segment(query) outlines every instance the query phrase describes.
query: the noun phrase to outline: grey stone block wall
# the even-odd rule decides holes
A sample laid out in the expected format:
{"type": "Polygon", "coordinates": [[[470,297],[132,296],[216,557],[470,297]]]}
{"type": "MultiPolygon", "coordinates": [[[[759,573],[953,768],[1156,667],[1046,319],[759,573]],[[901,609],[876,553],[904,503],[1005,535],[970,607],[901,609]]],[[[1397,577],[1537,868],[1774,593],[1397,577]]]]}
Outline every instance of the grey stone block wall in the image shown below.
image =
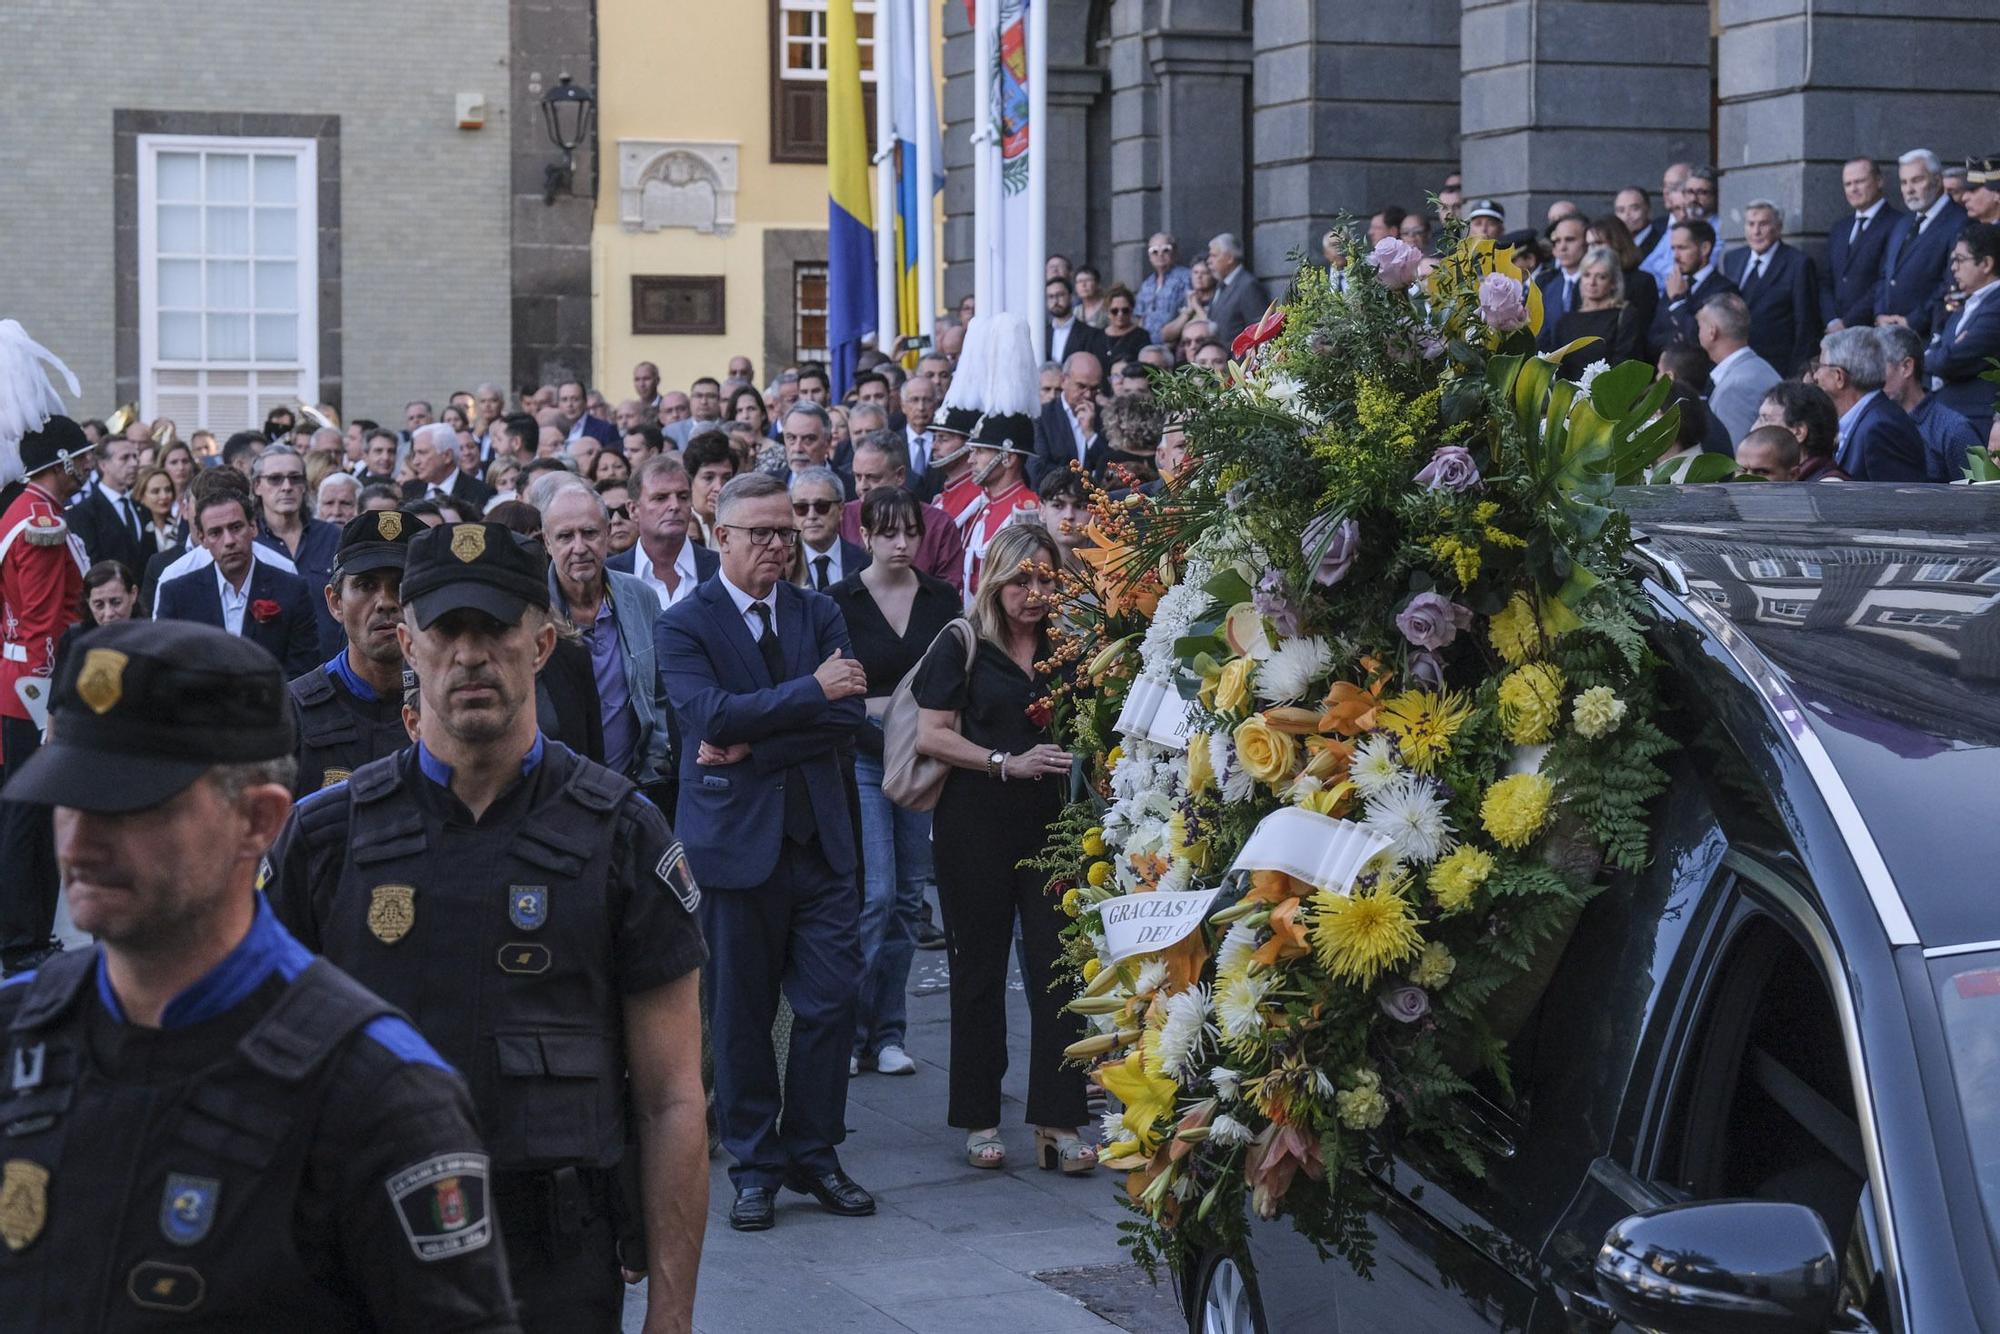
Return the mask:
{"type": "Polygon", "coordinates": [[[1663,167],[1673,160],[1707,161],[1710,141],[1710,10],[1708,0],[1463,0],[1460,39],[1462,165],[1466,198],[1485,196],[1501,201],[1512,227],[1543,224],[1546,206],[1564,197],[1588,197],[1585,208],[1605,207],[1618,189],[1635,182],[1655,191],[1663,167]]]}
{"type": "Polygon", "coordinates": [[[1947,162],[2000,149],[2000,85],[1991,72],[2000,68],[2000,5],[1991,0],[1925,0],[1923,6],[1882,0],[1720,0],[1718,58],[1721,232],[1740,236],[1743,205],[1767,197],[1784,208],[1787,237],[1812,245],[1849,212],[1840,187],[1841,167],[1854,157],[1871,156],[1882,164],[1892,198],[1895,193],[1895,158],[1913,148],[1930,148],[1947,162]]]}

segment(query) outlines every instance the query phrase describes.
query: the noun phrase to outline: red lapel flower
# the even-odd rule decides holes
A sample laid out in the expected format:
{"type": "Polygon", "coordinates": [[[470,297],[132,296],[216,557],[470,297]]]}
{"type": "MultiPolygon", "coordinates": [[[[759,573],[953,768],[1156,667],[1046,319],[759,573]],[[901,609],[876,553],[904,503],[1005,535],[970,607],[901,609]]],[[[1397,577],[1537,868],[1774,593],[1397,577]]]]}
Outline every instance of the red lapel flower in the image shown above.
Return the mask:
{"type": "Polygon", "coordinates": [[[276,620],[281,614],[281,605],[274,599],[255,599],[250,603],[249,610],[253,618],[260,623],[268,623],[276,620]]]}
{"type": "Polygon", "coordinates": [[[1282,331],[1286,318],[1286,312],[1284,307],[1273,304],[1256,324],[1247,327],[1237,335],[1232,345],[1232,356],[1240,361],[1251,351],[1274,338],[1282,331]]]}

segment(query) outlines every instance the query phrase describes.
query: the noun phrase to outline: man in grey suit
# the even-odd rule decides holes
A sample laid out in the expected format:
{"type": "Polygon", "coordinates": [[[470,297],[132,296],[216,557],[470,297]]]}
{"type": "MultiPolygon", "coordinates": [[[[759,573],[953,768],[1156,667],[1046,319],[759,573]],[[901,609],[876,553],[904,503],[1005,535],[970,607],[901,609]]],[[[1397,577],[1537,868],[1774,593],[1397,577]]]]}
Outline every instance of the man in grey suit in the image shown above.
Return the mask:
{"type": "Polygon", "coordinates": [[[1783,377],[1749,346],[1751,319],[1748,304],[1740,294],[1729,292],[1712,298],[1695,313],[1700,344],[1714,366],[1708,403],[1711,410],[1727,429],[1731,445],[1739,441],[1755,426],[1764,393],[1783,377]]]}
{"type": "Polygon", "coordinates": [[[1210,304],[1209,317],[1216,327],[1216,336],[1226,343],[1232,342],[1237,335],[1263,317],[1271,299],[1261,281],[1245,267],[1243,246],[1233,233],[1222,233],[1210,241],[1208,248],[1209,267],[1219,283],[1210,304]]]}

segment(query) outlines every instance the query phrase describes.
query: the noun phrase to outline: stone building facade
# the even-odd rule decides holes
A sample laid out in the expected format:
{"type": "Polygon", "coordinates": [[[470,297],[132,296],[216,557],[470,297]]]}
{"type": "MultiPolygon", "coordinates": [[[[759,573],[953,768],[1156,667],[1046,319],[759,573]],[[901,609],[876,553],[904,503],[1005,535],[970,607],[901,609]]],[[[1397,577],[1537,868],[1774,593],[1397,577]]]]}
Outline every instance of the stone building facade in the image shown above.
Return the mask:
{"type": "MultiPolygon", "coordinates": [[[[1739,236],[1743,204],[1767,196],[1784,206],[1787,235],[1812,247],[1845,209],[1838,181],[1842,162],[1866,154],[1892,166],[1897,153],[1922,145],[1950,160],[2000,149],[2000,8],[1986,0],[1539,0],[1049,0],[1050,247],[1130,282],[1145,274],[1144,243],[1155,229],[1176,233],[1185,258],[1221,230],[1244,237],[1257,272],[1277,278],[1338,214],[1420,204],[1459,165],[1467,195],[1498,198],[1514,225],[1537,224],[1558,198],[1605,210],[1627,183],[1657,191],[1662,167],[1680,159],[1722,168],[1720,231],[1739,236]]],[[[943,5],[947,169],[944,302],[972,290],[972,34],[963,4],[943,5]]]]}
{"type": "Polygon", "coordinates": [[[558,367],[589,372],[591,159],[581,157],[578,198],[544,206],[541,171],[552,155],[536,103],[559,71],[595,83],[593,0],[521,0],[467,7],[365,0],[333,5],[243,0],[166,5],[150,0],[100,0],[85,16],[63,0],[11,0],[0,8],[0,121],[11,133],[7,187],[0,197],[0,309],[69,362],[85,388],[77,410],[100,414],[129,401],[188,430],[259,424],[268,407],[305,400],[399,424],[406,398],[433,398],[486,380],[537,383],[558,367]]]}

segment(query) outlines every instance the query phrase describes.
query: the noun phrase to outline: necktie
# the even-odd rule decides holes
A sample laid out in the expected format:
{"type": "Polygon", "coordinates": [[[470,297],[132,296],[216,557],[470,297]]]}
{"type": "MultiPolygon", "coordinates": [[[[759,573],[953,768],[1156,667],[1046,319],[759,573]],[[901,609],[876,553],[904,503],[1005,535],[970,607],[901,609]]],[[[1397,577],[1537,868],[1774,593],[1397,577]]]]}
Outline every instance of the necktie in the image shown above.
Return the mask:
{"type": "Polygon", "coordinates": [[[1562,309],[1565,314],[1576,310],[1576,280],[1565,275],[1562,297],[1563,304],[1562,309]]]}
{"type": "Polygon", "coordinates": [[[1763,271],[1764,259],[1760,256],[1752,256],[1742,289],[1745,294],[1751,292],[1760,281],[1763,271]]]}
{"type": "Polygon", "coordinates": [[[813,558],[812,564],[814,571],[814,588],[818,591],[823,592],[827,591],[829,569],[831,557],[827,555],[820,555],[813,558]]]}
{"type": "Polygon", "coordinates": [[[143,541],[144,531],[131,498],[128,494],[121,498],[129,534],[136,540],[143,541]]]}
{"type": "Polygon", "coordinates": [[[929,431],[917,433],[913,442],[915,447],[912,451],[912,472],[920,474],[927,469],[931,448],[931,437],[929,431]]]}
{"type": "Polygon", "coordinates": [[[1850,246],[1857,243],[1867,224],[1867,219],[1861,215],[1856,214],[1850,233],[1850,246]]]}
{"type": "Polygon", "coordinates": [[[1918,216],[1915,231],[1917,235],[1921,235],[1933,215],[1931,214],[1922,214],[1918,216]]]}
{"type": "MultiPolygon", "coordinates": [[[[794,766],[783,771],[785,799],[784,832],[788,839],[801,845],[809,843],[815,835],[816,827],[803,774],[794,766]]],[[[782,649],[778,642],[770,608],[760,601],[750,607],[760,623],[758,648],[774,684],[782,683],[786,678],[782,649]]]]}

